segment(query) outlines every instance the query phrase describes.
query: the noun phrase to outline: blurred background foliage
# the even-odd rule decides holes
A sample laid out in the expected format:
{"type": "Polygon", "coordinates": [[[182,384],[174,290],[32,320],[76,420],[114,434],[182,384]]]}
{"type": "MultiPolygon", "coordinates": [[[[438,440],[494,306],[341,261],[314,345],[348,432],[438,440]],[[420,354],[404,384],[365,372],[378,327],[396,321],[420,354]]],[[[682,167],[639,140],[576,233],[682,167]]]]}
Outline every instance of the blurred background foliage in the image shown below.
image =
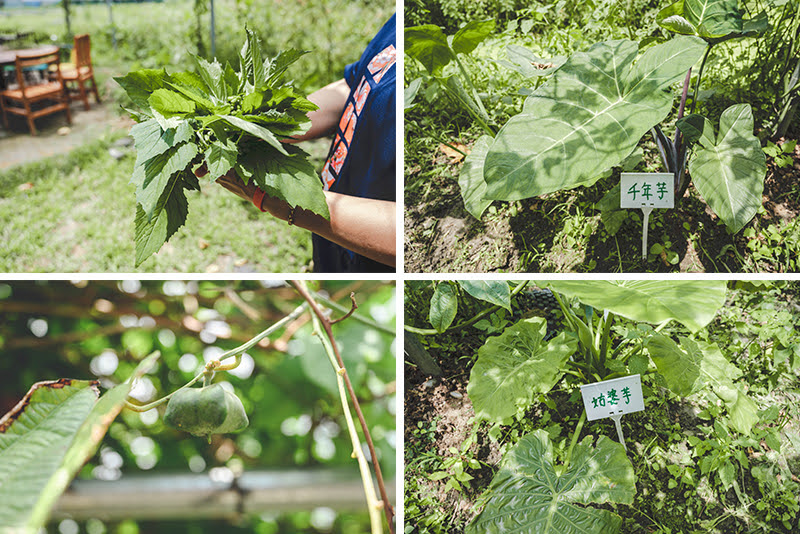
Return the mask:
{"type": "MultiPolygon", "coordinates": [[[[251,339],[304,301],[283,281],[64,281],[0,282],[0,414],[9,411],[35,382],[60,378],[98,379],[103,389],[125,380],[139,360],[155,349],[162,351],[160,362],[131,392],[134,398],[144,403],[155,400],[188,382],[208,360],[251,339]]],[[[230,373],[219,373],[215,381],[229,381],[244,404],[251,425],[240,434],[212,436],[211,442],[166,427],[161,418],[165,405],[140,414],[127,409],[114,421],[96,456],[83,469],[78,478],[109,480],[144,472],[240,473],[252,469],[291,469],[317,466],[350,468],[356,478],[359,469],[353,459],[332,368],[319,342],[313,337],[308,313],[247,352],[240,367],[230,373]]],[[[354,291],[361,321],[352,317],[334,326],[334,333],[374,439],[387,485],[394,483],[396,442],[395,337],[385,330],[395,331],[395,282],[311,281],[309,286],[348,308],[354,291]]],[[[62,534],[143,533],[187,533],[211,531],[272,533],[359,533],[368,531],[368,514],[311,508],[307,511],[223,520],[153,522],[132,520],[107,524],[98,520],[54,522],[49,531],[62,534]]]]}

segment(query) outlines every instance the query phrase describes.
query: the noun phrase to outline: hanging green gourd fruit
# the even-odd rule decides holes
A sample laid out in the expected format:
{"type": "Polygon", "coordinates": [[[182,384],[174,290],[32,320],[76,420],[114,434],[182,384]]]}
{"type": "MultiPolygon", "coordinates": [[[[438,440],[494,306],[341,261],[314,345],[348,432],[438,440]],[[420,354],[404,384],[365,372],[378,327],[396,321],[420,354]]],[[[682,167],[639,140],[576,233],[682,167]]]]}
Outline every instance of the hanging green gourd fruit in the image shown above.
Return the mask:
{"type": "Polygon", "coordinates": [[[235,394],[223,388],[221,384],[217,383],[206,387],[182,389],[173,394],[168,403],[164,418],[164,422],[169,426],[199,436],[237,432],[242,430],[248,426],[249,421],[241,401],[235,394]]]}

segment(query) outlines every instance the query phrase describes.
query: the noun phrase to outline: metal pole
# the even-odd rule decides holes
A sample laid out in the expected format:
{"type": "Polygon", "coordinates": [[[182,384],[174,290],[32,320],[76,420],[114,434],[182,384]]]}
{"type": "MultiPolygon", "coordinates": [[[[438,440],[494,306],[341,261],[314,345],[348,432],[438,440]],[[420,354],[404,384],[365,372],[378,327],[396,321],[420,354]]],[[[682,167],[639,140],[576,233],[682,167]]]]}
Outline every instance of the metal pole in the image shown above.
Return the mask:
{"type": "Polygon", "coordinates": [[[115,27],[113,19],[112,4],[111,0],[105,0],[108,8],[109,22],[111,29],[112,41],[113,49],[116,50],[117,48],[117,44],[115,27]]]}
{"type": "Polygon", "coordinates": [[[210,12],[211,34],[211,57],[214,58],[216,57],[215,34],[215,19],[214,4],[214,0],[210,0],[210,12]]]}

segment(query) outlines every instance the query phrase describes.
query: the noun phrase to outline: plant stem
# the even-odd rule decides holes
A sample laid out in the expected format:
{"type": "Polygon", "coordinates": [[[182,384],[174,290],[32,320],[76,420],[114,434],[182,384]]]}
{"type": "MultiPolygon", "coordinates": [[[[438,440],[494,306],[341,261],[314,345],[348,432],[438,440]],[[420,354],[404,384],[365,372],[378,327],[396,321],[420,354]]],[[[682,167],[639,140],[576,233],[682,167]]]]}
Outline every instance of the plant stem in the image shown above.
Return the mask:
{"type": "Polygon", "coordinates": [[[565,474],[568,470],[574,448],[577,442],[581,431],[584,424],[586,420],[586,412],[585,409],[582,413],[573,435],[570,446],[567,453],[564,464],[564,472],[565,474]]]}
{"type": "Polygon", "coordinates": [[[697,102],[701,80],[705,64],[712,48],[713,48],[713,44],[709,44],[703,57],[699,71],[696,84],[691,107],[690,114],[694,112],[697,102]]]}
{"type": "MultiPolygon", "coordinates": [[[[382,325],[357,313],[353,313],[350,317],[354,320],[372,328],[383,332],[392,336],[396,336],[396,332],[390,328],[382,325]]],[[[342,313],[347,313],[349,310],[345,307],[325,297],[316,291],[313,295],[315,299],[325,304],[325,305],[342,313]]]]}
{"type": "MultiPolygon", "coordinates": [[[[493,313],[502,307],[499,305],[495,305],[482,311],[472,318],[455,326],[450,327],[443,332],[440,332],[434,329],[423,329],[405,325],[404,330],[420,335],[435,335],[446,332],[453,332],[467,327],[478,321],[482,318],[493,313]]],[[[531,280],[525,280],[516,287],[510,292],[510,298],[516,295],[524,289],[531,280]]]]}
{"type": "Polygon", "coordinates": [[[145,412],[162,404],[167,401],[178,391],[190,387],[200,380],[205,379],[207,372],[224,371],[228,371],[236,368],[241,362],[242,354],[261,340],[300,316],[308,305],[305,303],[296,308],[295,310],[285,317],[258,334],[249,341],[237,347],[222,354],[218,360],[213,360],[207,363],[203,371],[197,374],[193,379],[177,390],[157,400],[145,405],[135,405],[126,400],[124,405],[130,409],[137,412],[145,412]],[[222,365],[221,360],[232,356],[235,356],[234,362],[228,364],[222,365]]]}
{"type": "Polygon", "coordinates": [[[304,281],[289,281],[309,305],[314,315],[320,320],[333,351],[348,393],[353,404],[369,449],[377,480],[390,533],[394,534],[394,511],[388,497],[378,459],[370,433],[348,374],[347,373],[340,353],[332,332],[330,320],[323,314],[316,301],[307,288],[304,281]]]}
{"type": "Polygon", "coordinates": [[[377,500],[369,467],[365,458],[351,413],[343,378],[346,374],[345,368],[339,366],[329,338],[323,335],[320,320],[316,315],[312,315],[314,333],[320,340],[330,361],[336,375],[342,408],[353,448],[353,455],[358,463],[367,502],[372,534],[378,534],[382,533],[382,527],[379,512],[381,505],[377,500]]]}

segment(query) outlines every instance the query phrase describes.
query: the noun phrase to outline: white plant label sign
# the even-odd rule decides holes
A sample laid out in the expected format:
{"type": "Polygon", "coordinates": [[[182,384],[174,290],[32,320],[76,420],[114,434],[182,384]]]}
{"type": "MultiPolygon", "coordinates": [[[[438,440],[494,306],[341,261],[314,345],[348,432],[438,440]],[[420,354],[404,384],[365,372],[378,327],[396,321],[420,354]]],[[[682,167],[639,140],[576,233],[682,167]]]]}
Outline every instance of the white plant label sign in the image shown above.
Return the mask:
{"type": "Polygon", "coordinates": [[[629,376],[580,386],[582,396],[587,415],[589,421],[608,417],[617,416],[645,410],[641,385],[641,378],[639,374],[629,376]]]}
{"type": "Polygon", "coordinates": [[[621,173],[620,186],[620,208],[642,209],[644,215],[642,237],[642,256],[645,260],[647,256],[647,245],[649,216],[653,208],[674,208],[674,173],[621,173]]]}

